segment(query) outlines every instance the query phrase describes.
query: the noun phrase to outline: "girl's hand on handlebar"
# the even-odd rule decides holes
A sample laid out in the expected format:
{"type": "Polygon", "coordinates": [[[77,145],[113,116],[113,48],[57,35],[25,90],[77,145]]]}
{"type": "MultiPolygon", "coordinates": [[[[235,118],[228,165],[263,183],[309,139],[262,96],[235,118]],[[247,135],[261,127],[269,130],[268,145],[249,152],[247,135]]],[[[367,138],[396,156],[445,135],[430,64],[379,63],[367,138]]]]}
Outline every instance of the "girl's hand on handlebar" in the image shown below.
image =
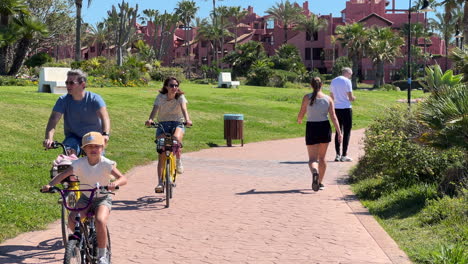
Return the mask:
{"type": "Polygon", "coordinates": [[[109,191],[113,191],[115,190],[120,188],[118,188],[119,186],[112,182],[113,183],[109,183],[107,186],[107,188],[109,191]]]}

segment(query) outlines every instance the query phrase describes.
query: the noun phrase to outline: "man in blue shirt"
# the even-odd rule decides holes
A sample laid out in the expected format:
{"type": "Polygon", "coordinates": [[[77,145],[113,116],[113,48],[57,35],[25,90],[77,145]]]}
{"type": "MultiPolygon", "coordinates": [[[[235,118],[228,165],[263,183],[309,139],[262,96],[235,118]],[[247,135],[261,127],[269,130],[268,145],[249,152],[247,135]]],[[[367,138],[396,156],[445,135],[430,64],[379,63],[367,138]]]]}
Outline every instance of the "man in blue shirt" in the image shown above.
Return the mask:
{"type": "Polygon", "coordinates": [[[63,144],[74,154],[79,155],[82,138],[86,133],[93,131],[99,131],[104,135],[105,143],[109,140],[110,125],[110,121],[105,102],[99,95],[85,90],[86,86],[87,76],[83,71],[75,69],[68,71],[67,76],[66,85],[68,93],[59,97],[53,109],[48,121],[45,133],[45,138],[43,142],[44,147],[50,148],[52,144],[56,126],[63,114],[64,118],[64,131],[65,137],[63,144]]]}

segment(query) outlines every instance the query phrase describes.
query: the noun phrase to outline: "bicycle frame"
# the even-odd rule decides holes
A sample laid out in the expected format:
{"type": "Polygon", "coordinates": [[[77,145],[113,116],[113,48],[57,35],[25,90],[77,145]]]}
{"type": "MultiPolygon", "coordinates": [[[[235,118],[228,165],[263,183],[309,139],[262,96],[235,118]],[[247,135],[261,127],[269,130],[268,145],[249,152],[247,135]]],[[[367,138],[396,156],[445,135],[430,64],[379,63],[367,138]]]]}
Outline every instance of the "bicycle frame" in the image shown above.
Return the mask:
{"type": "MultiPolygon", "coordinates": [[[[77,214],[75,218],[75,226],[73,235],[71,235],[66,246],[64,263],[68,263],[79,254],[80,263],[97,263],[97,236],[94,219],[94,212],[88,211],[85,218],[82,219],[80,213],[77,214]]],[[[50,192],[58,191],[62,197],[62,204],[67,210],[77,212],[87,209],[91,206],[96,191],[102,191],[108,188],[97,186],[96,188],[88,189],[79,189],[75,190],[65,189],[61,189],[57,187],[51,187],[50,192]],[[66,197],[73,192],[90,192],[89,200],[85,206],[81,207],[73,207],[67,203],[66,197]]],[[[107,244],[109,257],[109,261],[111,256],[110,245],[110,235],[107,229],[107,244]]],[[[112,194],[112,192],[106,192],[112,194]]]]}

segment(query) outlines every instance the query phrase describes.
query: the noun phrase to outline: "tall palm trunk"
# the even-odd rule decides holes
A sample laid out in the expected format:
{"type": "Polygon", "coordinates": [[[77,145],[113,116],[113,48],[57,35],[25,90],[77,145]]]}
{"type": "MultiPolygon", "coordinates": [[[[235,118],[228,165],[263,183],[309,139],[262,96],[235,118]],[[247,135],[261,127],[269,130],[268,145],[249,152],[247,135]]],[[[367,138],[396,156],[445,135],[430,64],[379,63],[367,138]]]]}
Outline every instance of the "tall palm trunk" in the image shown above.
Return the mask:
{"type": "Polygon", "coordinates": [[[352,55],[351,58],[353,63],[352,68],[353,73],[351,81],[352,81],[352,88],[355,89],[357,88],[357,77],[359,66],[359,57],[356,55],[352,55]]]}
{"type": "Polygon", "coordinates": [[[81,16],[82,4],[82,0],[77,0],[76,2],[75,0],[76,8],[76,23],[75,48],[75,61],[80,61],[81,59],[81,20],[82,20],[81,16]]]}
{"type": "Polygon", "coordinates": [[[19,71],[26,57],[29,52],[30,45],[31,43],[31,39],[27,38],[22,38],[18,43],[12,65],[8,73],[8,75],[15,76],[19,71]]]}
{"type": "Polygon", "coordinates": [[[467,45],[468,45],[468,2],[466,1],[465,0],[464,8],[463,25],[464,25],[463,29],[464,33],[464,44],[467,45]]]}

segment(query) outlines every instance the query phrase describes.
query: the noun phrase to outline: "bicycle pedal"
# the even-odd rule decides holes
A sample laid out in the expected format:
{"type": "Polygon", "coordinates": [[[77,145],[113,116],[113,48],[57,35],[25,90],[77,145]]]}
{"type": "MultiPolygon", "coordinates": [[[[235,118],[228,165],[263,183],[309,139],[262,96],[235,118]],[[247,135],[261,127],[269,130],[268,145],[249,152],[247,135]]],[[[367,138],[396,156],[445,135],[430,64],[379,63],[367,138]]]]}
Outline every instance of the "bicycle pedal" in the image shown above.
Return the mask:
{"type": "Polygon", "coordinates": [[[61,198],[59,199],[58,200],[58,204],[62,204],[63,203],[63,199],[61,198]]]}
{"type": "Polygon", "coordinates": [[[156,186],[155,191],[155,193],[164,193],[164,188],[160,189],[159,190],[156,186]]]}

